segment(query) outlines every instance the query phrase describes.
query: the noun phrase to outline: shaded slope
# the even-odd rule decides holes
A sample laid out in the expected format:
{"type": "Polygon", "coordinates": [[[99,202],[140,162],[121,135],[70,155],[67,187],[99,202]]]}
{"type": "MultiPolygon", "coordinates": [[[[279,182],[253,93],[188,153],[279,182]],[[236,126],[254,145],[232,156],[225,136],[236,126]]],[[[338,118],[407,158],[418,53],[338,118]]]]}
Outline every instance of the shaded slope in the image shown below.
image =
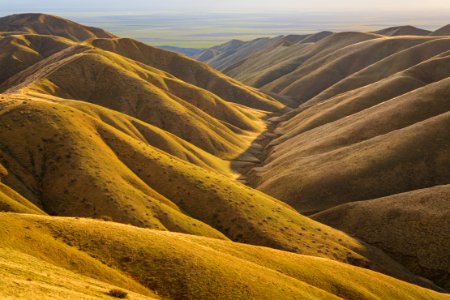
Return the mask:
{"type": "Polygon", "coordinates": [[[9,95],[13,108],[5,108],[1,120],[0,142],[3,150],[2,161],[8,172],[2,181],[47,213],[55,215],[97,217],[106,216],[116,221],[155,229],[175,231],[238,241],[339,260],[381,271],[415,282],[432,286],[413,276],[378,250],[360,243],[341,233],[302,216],[283,203],[218,174],[182,161],[155,148],[96,118],[68,105],[33,99],[20,103],[9,95]],[[22,120],[19,126],[12,126],[18,119],[22,120]],[[21,136],[20,141],[11,137],[21,136]]]}
{"type": "Polygon", "coordinates": [[[348,46],[331,54],[323,56],[314,60],[309,60],[299,68],[285,76],[280,78],[262,88],[278,93],[294,97],[298,103],[303,103],[310,99],[329,87],[348,76],[386,57],[408,48],[427,41],[428,38],[409,37],[411,38],[402,37],[400,38],[380,38],[348,46]]]}
{"type": "MultiPolygon", "coordinates": [[[[311,62],[331,54],[335,51],[343,48],[349,45],[372,39],[381,37],[375,34],[350,32],[348,33],[340,33],[322,32],[305,37],[299,41],[293,43],[289,41],[289,37],[278,37],[270,40],[265,47],[250,47],[254,42],[256,46],[258,41],[247,42],[246,51],[241,55],[233,52],[233,56],[240,56],[239,59],[229,60],[229,63],[224,64],[221,68],[224,72],[238,79],[269,92],[281,93],[282,89],[294,81],[298,79],[297,75],[289,75],[310,60],[311,62]],[[248,48],[252,51],[247,53],[248,48]],[[276,79],[280,79],[279,83],[276,79]]],[[[290,95],[284,94],[284,96],[292,96],[290,95]]]]}
{"type": "MultiPolygon", "coordinates": [[[[450,39],[445,38],[441,39],[436,39],[425,42],[413,47],[406,49],[379,61],[343,79],[313,98],[309,104],[325,100],[342,93],[383,80],[399,72],[404,71],[432,58],[438,59],[441,56],[448,56],[450,49],[450,39]]],[[[435,69],[431,68],[423,70],[431,77],[435,69]]],[[[405,76],[405,73],[397,76],[405,76]]],[[[415,87],[413,85],[411,89],[415,87]]]]}
{"type": "MultiPolygon", "coordinates": [[[[309,101],[304,106],[300,106],[290,119],[277,128],[277,133],[286,133],[273,143],[278,143],[306,131],[346,117],[382,103],[389,100],[428,85],[437,81],[445,80],[441,83],[445,86],[447,82],[445,79],[450,76],[449,65],[450,67],[450,52],[448,52],[428,60],[403,71],[363,87],[352,89],[347,92],[338,95],[334,97],[328,98],[335,90],[331,89],[309,101]],[[313,105],[316,103],[320,105],[313,105]]],[[[428,95],[434,102],[434,96],[428,95]]],[[[356,78],[353,82],[357,84],[358,80],[356,78]]],[[[446,100],[441,98],[439,101],[446,100]]]]}
{"type": "Polygon", "coordinates": [[[415,273],[427,277],[448,290],[450,286],[450,259],[448,252],[450,245],[446,228],[450,228],[450,213],[446,208],[450,207],[450,185],[444,185],[391,196],[374,200],[351,203],[342,205],[325,211],[313,216],[317,220],[345,231],[385,250],[415,273]]]}
{"type": "Polygon", "coordinates": [[[302,212],[313,213],[345,202],[369,199],[431,186],[448,183],[449,147],[448,131],[449,123],[449,108],[448,103],[450,79],[446,79],[436,83],[352,115],[305,132],[285,141],[272,150],[266,165],[254,171],[255,179],[260,189],[291,204],[302,212]]]}
{"type": "Polygon", "coordinates": [[[66,19],[55,16],[43,14],[36,14],[30,13],[28,14],[20,14],[12,15],[0,18],[0,32],[21,32],[35,34],[59,36],[67,38],[76,41],[82,41],[94,38],[113,38],[113,35],[101,29],[92,27],[84,26],[66,19]]]}
{"type": "Polygon", "coordinates": [[[283,298],[288,299],[335,299],[339,296],[344,298],[361,299],[376,299],[382,296],[392,299],[402,299],[406,296],[412,299],[447,299],[447,296],[404,283],[383,275],[328,260],[287,253],[269,249],[171,233],[140,229],[129,226],[94,221],[30,216],[11,215],[2,215],[0,222],[19,232],[21,228],[28,227],[28,240],[19,235],[17,240],[4,239],[5,234],[4,230],[0,230],[2,237],[0,244],[36,256],[35,248],[38,241],[44,241],[40,247],[47,250],[46,259],[54,263],[54,249],[59,248],[73,257],[75,264],[70,268],[77,272],[84,272],[85,265],[77,264],[86,253],[107,265],[134,278],[163,297],[176,298],[193,298],[212,299],[220,295],[225,298],[244,299],[252,298],[265,299],[283,298]],[[76,246],[68,248],[66,244],[76,246]]]}

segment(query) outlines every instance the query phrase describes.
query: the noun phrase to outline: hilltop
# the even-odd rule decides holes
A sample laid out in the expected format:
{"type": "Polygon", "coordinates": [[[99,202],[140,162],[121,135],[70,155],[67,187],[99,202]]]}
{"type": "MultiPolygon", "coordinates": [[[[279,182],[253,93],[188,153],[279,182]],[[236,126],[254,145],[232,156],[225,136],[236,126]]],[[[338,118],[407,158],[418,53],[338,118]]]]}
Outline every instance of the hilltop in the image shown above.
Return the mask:
{"type": "Polygon", "coordinates": [[[0,18],[0,32],[6,33],[11,32],[15,34],[20,33],[35,34],[57,36],[63,37],[75,41],[82,41],[94,38],[112,38],[114,35],[101,29],[82,25],[60,17],[44,14],[31,13],[27,14],[17,14],[0,18]]]}

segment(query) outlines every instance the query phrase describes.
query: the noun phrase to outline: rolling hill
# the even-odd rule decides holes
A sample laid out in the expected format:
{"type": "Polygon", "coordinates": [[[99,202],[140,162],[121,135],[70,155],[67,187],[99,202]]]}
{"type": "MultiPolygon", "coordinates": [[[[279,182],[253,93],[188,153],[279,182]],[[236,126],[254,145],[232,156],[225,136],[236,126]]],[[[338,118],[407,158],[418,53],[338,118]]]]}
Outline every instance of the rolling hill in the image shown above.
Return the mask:
{"type": "MultiPolygon", "coordinates": [[[[302,216],[285,204],[264,194],[246,187],[212,170],[186,162],[155,147],[145,140],[144,136],[151,137],[147,132],[152,129],[134,127],[118,114],[86,103],[81,105],[76,101],[57,99],[34,98],[28,95],[7,95],[2,99],[1,138],[1,163],[5,170],[0,181],[28,200],[11,196],[2,201],[6,207],[11,206],[13,212],[30,212],[21,206],[34,208],[49,215],[102,218],[142,227],[180,232],[222,239],[227,239],[328,258],[363,266],[391,274],[410,281],[432,286],[419,278],[415,277],[377,249],[302,216]],[[23,120],[20,126],[11,126],[19,119],[23,120]],[[21,135],[20,141],[13,138],[21,135]]],[[[208,157],[198,150],[198,160],[204,164],[208,157]]],[[[162,132],[160,138],[169,142],[170,134],[162,132]]],[[[195,148],[191,146],[193,151],[184,151],[193,157],[195,148]]]]}
{"type": "MultiPolygon", "coordinates": [[[[71,289],[68,295],[74,298],[91,293],[95,295],[107,294],[110,285],[134,292],[128,298],[137,299],[134,293],[152,297],[178,299],[214,299],[217,295],[229,299],[272,299],[276,298],[293,299],[378,299],[383,296],[392,299],[449,299],[446,295],[427,290],[377,273],[329,260],[219,240],[138,228],[130,226],[92,220],[34,216],[30,215],[2,214],[0,220],[0,245],[15,250],[7,254],[7,263],[22,267],[24,257],[38,263],[26,266],[28,284],[38,285],[43,277],[35,276],[42,272],[52,272],[53,276],[64,276],[64,282],[78,283],[79,275],[76,281],[67,275],[52,271],[56,268],[64,268],[64,273],[84,271],[83,285],[87,280],[90,284],[82,291],[71,289]],[[9,238],[8,231],[18,232],[16,239],[9,238]],[[104,281],[97,284],[99,278],[104,281]]],[[[7,283],[6,295],[14,293],[7,283]]]]}
{"type": "MultiPolygon", "coordinates": [[[[25,14],[0,18],[0,100],[0,277],[0,297],[42,297],[78,299],[108,298],[116,288],[128,294],[128,299],[217,299],[379,299],[447,299],[448,278],[444,262],[436,264],[446,251],[445,234],[423,237],[415,228],[406,228],[410,212],[394,209],[412,194],[414,207],[437,209],[430,203],[422,203],[423,194],[436,195],[436,186],[449,184],[449,69],[450,45],[447,37],[389,36],[372,33],[323,33],[265,38],[250,42],[233,41],[202,53],[211,65],[220,64],[232,78],[203,63],[178,54],[52,16],[37,14],[25,14]],[[399,214],[397,230],[420,248],[425,241],[438,246],[437,252],[423,246],[423,253],[410,253],[403,242],[391,243],[381,224],[372,225],[383,236],[372,238],[370,225],[345,226],[345,212],[349,219],[356,218],[348,204],[392,202],[379,216],[399,214]],[[245,77],[254,88],[238,81],[245,77]],[[301,214],[311,215],[325,225],[301,214]]],[[[434,233],[445,221],[446,212],[426,227],[434,233]]],[[[437,195],[435,205],[446,206],[441,196],[437,195]]]]}
{"type": "MultiPolygon", "coordinates": [[[[270,119],[268,130],[261,135],[250,150],[260,161],[239,169],[243,174],[242,179],[252,186],[289,204],[303,214],[318,216],[318,220],[345,231],[385,250],[415,273],[419,274],[448,287],[447,265],[442,253],[448,253],[449,246],[441,242],[439,234],[443,227],[436,223],[433,234],[430,229],[426,234],[431,241],[420,236],[421,230],[418,226],[410,228],[406,201],[401,202],[401,195],[412,195],[419,190],[430,198],[429,208],[423,206],[424,214],[431,219],[433,209],[442,209],[444,214],[448,212],[446,203],[433,202],[433,189],[450,183],[449,98],[449,71],[450,39],[444,28],[431,33],[407,26],[387,29],[373,33],[333,33],[309,43],[298,42],[264,46],[248,51],[250,45],[259,40],[241,43],[234,42],[235,48],[228,55],[226,51],[206,61],[218,68],[233,77],[268,92],[295,109],[283,115],[270,119]],[[412,243],[426,241],[440,250],[427,251],[425,246],[393,245],[388,223],[369,222],[360,227],[367,218],[352,213],[353,202],[359,203],[370,215],[379,216],[397,208],[395,201],[405,204],[405,211],[399,210],[396,237],[409,237],[412,243]],[[385,196],[392,202],[383,202],[387,207],[365,205],[385,196]],[[429,261],[442,261],[442,265],[425,262],[420,253],[407,251],[422,248],[429,261]],[[352,226],[344,226],[347,210],[353,221],[352,226]]],[[[444,238],[450,238],[446,231],[444,238]]]]}
{"type": "Polygon", "coordinates": [[[101,29],[82,25],[60,17],[44,14],[31,13],[27,14],[20,14],[12,15],[0,18],[0,32],[22,33],[59,36],[78,42],[87,40],[93,38],[111,38],[115,36],[101,29]]]}
{"type": "Polygon", "coordinates": [[[450,228],[450,220],[449,211],[441,208],[450,207],[450,185],[444,185],[395,195],[373,200],[346,204],[324,211],[312,217],[317,220],[343,230],[353,235],[378,245],[407,266],[416,273],[433,279],[433,281],[448,289],[450,260],[446,249],[450,248],[448,237],[444,228],[450,228]],[[404,227],[407,221],[408,226],[404,227]],[[374,226],[378,230],[373,230],[374,226]]]}
{"type": "Polygon", "coordinates": [[[375,33],[388,36],[403,36],[407,35],[418,36],[424,36],[428,35],[432,32],[427,30],[426,30],[412,26],[400,26],[396,27],[392,27],[384,29],[377,31],[375,31],[375,33]]]}

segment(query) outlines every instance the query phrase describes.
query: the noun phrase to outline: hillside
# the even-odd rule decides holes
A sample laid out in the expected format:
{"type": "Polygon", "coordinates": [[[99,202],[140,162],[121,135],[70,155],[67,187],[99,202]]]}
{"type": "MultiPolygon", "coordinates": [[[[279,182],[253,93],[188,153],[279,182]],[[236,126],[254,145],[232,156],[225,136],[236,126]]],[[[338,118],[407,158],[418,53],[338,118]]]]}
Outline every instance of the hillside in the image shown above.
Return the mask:
{"type": "MultiPolygon", "coordinates": [[[[341,33],[331,34],[314,43],[296,43],[264,48],[246,54],[245,59],[220,67],[228,74],[276,96],[294,109],[283,116],[270,118],[268,130],[260,135],[252,148],[248,149],[261,161],[241,167],[234,165],[242,174],[241,179],[250,185],[289,204],[302,214],[321,216],[320,212],[332,212],[334,207],[339,207],[339,218],[352,205],[344,203],[360,201],[361,205],[381,197],[393,197],[392,201],[397,201],[396,194],[409,193],[422,189],[432,197],[433,187],[449,184],[450,147],[449,132],[450,62],[450,38],[443,36],[429,36],[424,32],[419,36],[415,32],[394,34],[386,31],[374,34],[358,33],[341,33]]],[[[428,262],[417,266],[422,257],[420,253],[401,254],[408,249],[391,248],[389,235],[381,223],[355,223],[354,228],[341,226],[339,219],[329,223],[325,217],[318,219],[380,247],[414,272],[422,275],[444,286],[449,286],[445,263],[425,266],[428,262]],[[378,232],[377,238],[372,236],[366,232],[378,232]]],[[[422,238],[420,227],[409,227],[408,212],[399,211],[399,221],[396,228],[398,236],[410,237],[414,241],[426,241],[440,250],[427,252],[423,246],[404,246],[410,249],[422,249],[430,261],[442,261],[442,253],[447,253],[449,246],[440,241],[450,236],[427,233],[428,239],[422,238]]],[[[375,216],[378,208],[374,206],[367,210],[375,216]]],[[[436,205],[445,213],[447,205],[440,203],[436,205]]],[[[364,221],[362,216],[352,216],[355,220],[364,221]]],[[[397,204],[385,206],[387,210],[397,204]]],[[[442,228],[436,225],[436,233],[442,228]]]]}
{"type": "MultiPolygon", "coordinates": [[[[117,222],[150,228],[232,240],[334,259],[379,270],[415,282],[430,286],[421,279],[415,277],[378,250],[361,243],[341,233],[302,216],[281,202],[216,173],[183,161],[156,148],[143,138],[151,128],[139,130],[120,120],[119,115],[85,104],[81,105],[74,101],[41,98],[19,95],[11,95],[2,99],[3,106],[1,122],[2,132],[1,162],[5,170],[0,181],[27,199],[27,206],[33,205],[50,215],[76,216],[112,219],[117,222]],[[20,126],[10,126],[19,119],[24,119],[20,126]],[[13,136],[22,136],[19,141],[13,136]]],[[[8,211],[28,212],[20,207],[8,211]]],[[[18,207],[23,199],[17,199],[13,203],[18,207]]],[[[200,162],[203,158],[200,150],[197,155],[200,162]]],[[[167,140],[171,137],[167,132],[163,138],[167,140]]]]}
{"type": "Polygon", "coordinates": [[[444,289],[449,287],[444,256],[448,249],[446,232],[439,234],[438,228],[446,225],[445,186],[449,184],[450,144],[448,133],[450,126],[450,38],[439,36],[394,36],[355,32],[281,36],[244,42],[234,40],[201,53],[210,65],[217,64],[231,77],[188,57],[49,15],[25,14],[0,18],[0,183],[0,277],[0,297],[26,298],[83,299],[108,298],[110,290],[119,289],[127,293],[129,299],[369,299],[448,299],[444,289]],[[396,232],[411,241],[391,240],[384,223],[365,223],[353,215],[352,204],[370,206],[383,221],[398,212],[396,232]],[[428,237],[418,224],[408,227],[411,209],[397,210],[407,201],[423,210],[420,219],[435,215],[437,220],[426,222],[428,237]],[[409,253],[411,247],[424,248],[422,253],[409,253]],[[378,208],[378,201],[391,204],[378,208]],[[436,246],[435,252],[423,243],[436,246]]]}
{"type": "Polygon", "coordinates": [[[433,279],[433,281],[448,289],[450,259],[447,251],[450,247],[450,242],[444,228],[450,228],[450,212],[442,208],[450,207],[450,185],[443,185],[368,201],[356,202],[342,205],[325,211],[313,216],[313,218],[334,227],[345,231],[380,247],[400,261],[414,272],[433,279]],[[373,230],[374,226],[379,230],[373,230]]]}
{"type": "Polygon", "coordinates": [[[432,32],[427,30],[426,30],[412,26],[400,26],[396,27],[393,27],[387,28],[377,31],[373,32],[375,33],[388,36],[403,36],[407,35],[418,36],[424,36],[428,35],[432,32]]]}
{"type": "MultiPolygon", "coordinates": [[[[8,263],[12,261],[18,264],[23,257],[33,257],[32,261],[40,262],[31,266],[36,273],[42,272],[44,260],[47,273],[49,265],[53,269],[62,267],[73,272],[82,272],[90,283],[100,278],[105,281],[94,288],[91,283],[81,294],[95,293],[97,295],[108,291],[107,286],[112,285],[144,295],[176,299],[213,299],[217,295],[230,299],[272,299],[276,298],[293,299],[338,299],[342,298],[363,299],[377,299],[381,297],[392,299],[449,299],[445,295],[434,292],[370,271],[325,259],[310,257],[264,248],[199,237],[136,228],[131,226],[83,219],[55,218],[9,214],[2,214],[0,220],[0,245],[15,250],[8,256],[8,263]],[[15,239],[9,238],[8,231],[18,232],[15,239]]],[[[28,281],[33,283],[42,281],[42,277],[32,276],[28,274],[28,281]]],[[[73,284],[77,283],[71,276],[64,281],[73,284]]],[[[138,299],[132,294],[130,299],[138,299]]],[[[76,295],[72,289],[70,295],[76,295]]],[[[7,296],[12,293],[7,290],[7,296]]]]}
{"type": "MultiPolygon", "coordinates": [[[[283,101],[291,107],[295,107],[313,98],[325,90],[367,69],[371,76],[378,76],[385,79],[382,68],[369,70],[372,65],[386,61],[385,67],[397,67],[402,64],[404,60],[421,59],[419,52],[437,55],[439,51],[448,50],[440,40],[443,36],[433,37],[433,33],[408,26],[402,26],[378,31],[374,33],[342,32],[338,33],[324,32],[305,36],[305,38],[287,42],[289,36],[269,39],[259,39],[238,44],[231,48],[226,44],[206,50],[196,58],[247,84],[259,88],[283,101]],[[387,64],[387,59],[392,59],[391,64],[387,64]],[[395,53],[397,57],[392,65],[395,53]],[[421,51],[420,44],[424,44],[421,51]],[[206,55],[211,52],[215,55],[206,55]]],[[[445,26],[441,31],[445,36],[445,26]]]]}

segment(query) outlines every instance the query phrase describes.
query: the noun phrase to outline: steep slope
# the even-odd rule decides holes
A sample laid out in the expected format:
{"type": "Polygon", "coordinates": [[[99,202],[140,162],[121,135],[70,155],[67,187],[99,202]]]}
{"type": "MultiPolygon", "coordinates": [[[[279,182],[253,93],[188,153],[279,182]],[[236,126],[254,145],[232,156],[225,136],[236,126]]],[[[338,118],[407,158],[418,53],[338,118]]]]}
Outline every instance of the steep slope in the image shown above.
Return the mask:
{"type": "MultiPolygon", "coordinates": [[[[197,59],[208,63],[234,78],[265,91],[291,107],[296,107],[308,101],[317,97],[325,99],[339,94],[377,81],[404,70],[448,50],[448,39],[441,37],[434,37],[428,32],[418,32],[407,26],[391,28],[385,32],[369,33],[348,32],[338,33],[323,32],[308,36],[302,40],[293,42],[283,41],[283,37],[278,37],[265,42],[257,40],[238,45],[228,51],[218,51],[222,46],[218,46],[216,50],[219,54],[209,58],[198,56],[197,59]],[[263,43],[261,47],[257,47],[259,43],[263,43]]],[[[444,34],[445,28],[440,32],[444,34]]]]}
{"type": "MultiPolygon", "coordinates": [[[[333,85],[329,88],[323,91],[308,102],[308,104],[325,100],[348,91],[355,90],[360,87],[367,86],[372,83],[386,79],[390,76],[416,66],[432,58],[438,59],[442,56],[446,56],[450,54],[450,38],[443,38],[441,39],[436,39],[425,42],[413,47],[409,48],[387,57],[347,77],[333,85]]],[[[427,73],[431,73],[433,69],[429,69],[427,73]]],[[[402,76],[406,77],[404,73],[396,77],[402,76]]]]}
{"type": "Polygon", "coordinates": [[[77,105],[66,105],[66,99],[58,102],[30,98],[24,102],[22,95],[3,98],[4,105],[0,122],[0,137],[2,153],[1,161],[7,172],[2,178],[2,182],[19,193],[42,210],[51,215],[78,216],[113,219],[114,221],[162,230],[167,230],[238,241],[333,259],[371,268],[417,283],[433,286],[412,275],[378,250],[361,243],[338,231],[305,218],[283,203],[218,174],[182,161],[159,150],[132,135],[112,122],[106,123],[92,113],[86,114],[87,108],[77,109],[77,105]],[[12,137],[21,136],[20,141],[12,137]]]}
{"type": "Polygon", "coordinates": [[[235,40],[205,50],[196,56],[198,60],[206,63],[221,71],[226,72],[227,68],[234,69],[233,65],[237,66],[241,63],[244,63],[248,58],[253,57],[257,54],[262,54],[277,48],[279,47],[286,47],[298,44],[304,44],[316,42],[333,33],[329,32],[319,32],[321,33],[306,35],[297,35],[279,36],[272,38],[260,38],[246,42],[235,40]]]}
{"type": "Polygon", "coordinates": [[[370,65],[395,53],[428,41],[428,37],[421,38],[417,37],[401,37],[399,38],[378,38],[350,45],[342,49],[326,55],[321,54],[319,58],[309,60],[294,71],[277,79],[269,84],[265,85],[263,88],[280,94],[293,97],[299,104],[307,101],[332,85],[352,74],[370,65]]]}
{"type": "MultiPolygon", "coordinates": [[[[296,109],[276,119],[272,116],[289,110],[279,101],[187,57],[50,16],[33,14],[0,18],[6,32],[0,34],[0,44],[4,49],[0,64],[13,67],[0,71],[0,174],[0,210],[11,213],[0,213],[0,264],[6,279],[0,285],[8,295],[46,295],[75,298],[105,297],[108,290],[119,286],[133,297],[192,298],[293,298],[404,299],[446,298],[441,295],[356,266],[381,272],[431,289],[441,290],[436,284],[412,273],[420,274],[447,287],[445,268],[446,232],[431,239],[439,249],[422,255],[405,251],[401,242],[390,249],[385,240],[378,245],[368,235],[367,240],[388,252],[408,267],[409,271],[378,248],[299,214],[325,211],[342,204],[381,197],[426,188],[424,194],[433,195],[435,185],[448,184],[450,159],[448,131],[450,124],[449,40],[442,37],[383,36],[371,33],[320,33],[306,36],[292,35],[246,42],[234,41],[205,53],[230,75],[243,78],[296,109]],[[235,181],[238,164],[250,169],[247,181],[295,207],[235,181]],[[45,269],[51,270],[51,276],[42,276],[45,269]],[[57,285],[64,275],[69,279],[57,285]]],[[[409,218],[408,211],[400,211],[399,223],[409,218]]],[[[443,219],[429,225],[434,231],[443,219]]],[[[410,238],[421,238],[413,229],[410,238]]],[[[384,232],[381,223],[373,231],[384,232]]]]}
{"type": "Polygon", "coordinates": [[[134,40],[121,38],[123,39],[98,39],[91,41],[92,46],[116,53],[120,55],[145,64],[169,73],[186,82],[209,91],[228,101],[244,105],[253,108],[271,111],[278,111],[283,109],[283,105],[267,95],[228,77],[216,71],[208,66],[178,54],[149,46],[134,40]]]}
{"type": "Polygon", "coordinates": [[[373,32],[375,33],[388,36],[403,36],[407,35],[418,36],[424,36],[428,35],[432,32],[427,30],[426,30],[412,26],[407,25],[409,26],[402,26],[386,28],[378,31],[373,32]]]}
{"type": "MultiPolygon", "coordinates": [[[[448,66],[450,66],[450,52],[446,52],[416,65],[406,70],[359,88],[351,89],[349,91],[339,94],[336,90],[340,89],[339,84],[312,99],[292,113],[294,116],[277,128],[277,133],[286,133],[273,143],[278,143],[306,131],[346,117],[394,98],[428,85],[432,83],[446,79],[450,76],[450,72],[448,66]],[[331,97],[333,94],[337,94],[337,96],[331,97]]],[[[353,81],[348,82],[354,86],[358,86],[358,78],[353,81]]],[[[443,102],[446,98],[438,100],[443,102]]]]}
{"type": "Polygon", "coordinates": [[[15,87],[8,91],[27,91],[32,90],[69,99],[78,99],[101,105],[127,114],[166,130],[178,136],[215,155],[225,158],[232,158],[244,148],[253,134],[263,129],[261,121],[257,118],[261,113],[230,103],[207,91],[181,81],[169,74],[153,68],[122,57],[107,51],[85,47],[77,47],[71,52],[58,59],[51,57],[19,74],[5,84],[15,87]]]}
{"type": "Polygon", "coordinates": [[[2,67],[0,71],[0,85],[10,77],[31,66],[45,58],[74,44],[69,40],[54,36],[32,35],[26,34],[24,35],[13,35],[2,37],[0,37],[0,48],[2,50],[0,54],[0,64],[2,67]]]}
{"type": "Polygon", "coordinates": [[[293,254],[270,249],[238,244],[199,237],[141,229],[124,225],[80,219],[72,219],[3,214],[0,219],[0,245],[28,255],[37,256],[52,264],[64,267],[70,270],[97,278],[112,270],[117,270],[115,277],[109,277],[109,282],[116,281],[116,285],[138,291],[139,287],[120,281],[119,273],[129,276],[146,287],[155,291],[164,298],[213,299],[220,295],[224,298],[243,299],[253,298],[262,299],[340,299],[337,297],[357,299],[376,299],[380,297],[387,297],[391,299],[449,299],[446,295],[420,288],[374,272],[323,259],[293,254]],[[63,253],[65,257],[71,257],[72,264],[56,258],[56,253],[63,253]],[[9,238],[8,229],[18,233],[15,239],[9,238]],[[102,268],[94,270],[87,262],[94,263],[102,268]]]}
{"type": "Polygon", "coordinates": [[[66,19],[45,14],[38,14],[31,13],[27,14],[20,14],[12,15],[0,18],[0,32],[20,32],[34,34],[60,36],[75,41],[82,41],[94,38],[112,38],[115,36],[99,28],[84,26],[66,19]]]}
{"type": "MultiPolygon", "coordinates": [[[[233,54],[234,57],[239,55],[239,59],[230,59],[228,63],[224,64],[219,68],[227,74],[231,75],[237,79],[269,92],[279,92],[279,90],[270,87],[269,84],[278,79],[288,75],[309,60],[313,61],[317,58],[331,54],[335,51],[344,48],[349,45],[372,39],[381,37],[375,34],[351,32],[349,33],[341,33],[321,32],[310,36],[306,36],[301,40],[294,43],[287,41],[285,36],[272,39],[270,44],[265,48],[255,47],[250,47],[254,42],[248,42],[248,46],[242,49],[246,50],[250,48],[251,52],[243,51],[245,55],[233,54]]],[[[225,51],[223,61],[228,56],[225,51]]],[[[291,80],[296,80],[293,75],[291,80]]],[[[210,61],[213,65],[216,63],[210,61]]]]}
{"type": "MultiPolygon", "coordinates": [[[[450,176],[448,167],[450,157],[448,132],[450,109],[447,99],[450,95],[450,78],[443,80],[353,114],[308,130],[291,138],[285,138],[283,142],[273,148],[264,166],[253,170],[258,188],[291,204],[301,212],[312,213],[335,206],[344,202],[370,199],[430,186],[448,183],[450,176]]],[[[288,136],[294,129],[285,131],[288,136]]],[[[339,113],[338,106],[335,113],[339,113]]]]}
{"type": "Polygon", "coordinates": [[[415,273],[431,279],[438,284],[448,289],[450,288],[450,258],[448,254],[450,247],[450,242],[445,228],[450,228],[450,212],[443,208],[450,207],[450,185],[443,185],[391,196],[374,200],[350,203],[330,209],[313,216],[317,220],[343,230],[380,247],[389,253],[415,273]]]}

